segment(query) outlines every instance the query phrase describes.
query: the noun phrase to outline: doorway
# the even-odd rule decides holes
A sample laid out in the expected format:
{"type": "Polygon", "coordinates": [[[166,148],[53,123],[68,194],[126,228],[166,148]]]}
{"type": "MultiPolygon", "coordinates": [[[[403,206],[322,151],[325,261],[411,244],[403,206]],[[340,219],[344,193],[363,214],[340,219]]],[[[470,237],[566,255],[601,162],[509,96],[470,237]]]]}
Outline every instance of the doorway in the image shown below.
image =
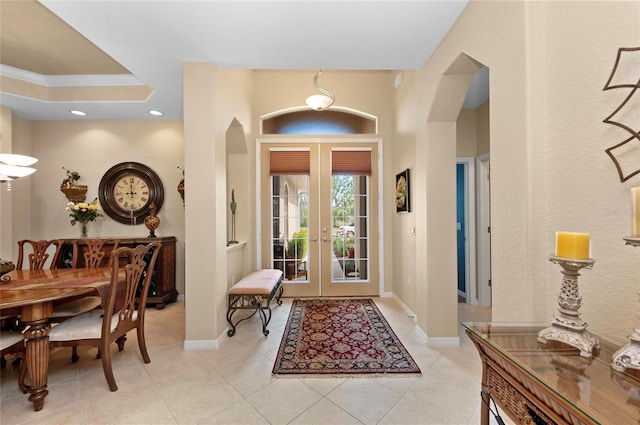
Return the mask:
{"type": "Polygon", "coordinates": [[[468,303],[469,300],[467,286],[468,286],[467,271],[467,241],[466,234],[467,224],[465,218],[465,214],[467,207],[466,203],[465,180],[465,165],[457,162],[456,167],[456,224],[457,246],[457,286],[459,301],[468,303]]]}
{"type": "Polygon", "coordinates": [[[260,234],[261,244],[260,265],[264,268],[275,268],[283,271],[286,296],[375,296],[379,294],[378,235],[378,142],[344,142],[332,141],[266,143],[260,144],[260,181],[261,205],[260,234]]]}
{"type": "Polygon", "coordinates": [[[457,253],[458,275],[457,286],[459,303],[477,304],[478,293],[477,276],[477,260],[478,253],[476,241],[476,232],[477,224],[475,164],[476,159],[471,157],[464,157],[456,159],[456,199],[457,253]]]}

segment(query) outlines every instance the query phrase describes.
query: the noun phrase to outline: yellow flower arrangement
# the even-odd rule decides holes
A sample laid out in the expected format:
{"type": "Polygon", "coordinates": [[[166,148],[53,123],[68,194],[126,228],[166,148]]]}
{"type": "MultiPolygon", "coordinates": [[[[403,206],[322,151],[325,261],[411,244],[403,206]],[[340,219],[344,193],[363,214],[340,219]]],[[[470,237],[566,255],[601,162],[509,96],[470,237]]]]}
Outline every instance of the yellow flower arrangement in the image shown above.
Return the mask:
{"type": "Polygon", "coordinates": [[[73,226],[78,222],[85,223],[90,221],[94,221],[98,217],[102,216],[100,205],[99,207],[96,197],[93,202],[89,203],[81,202],[78,203],[70,202],[67,205],[66,210],[69,211],[69,216],[72,218],[70,222],[73,226]]]}

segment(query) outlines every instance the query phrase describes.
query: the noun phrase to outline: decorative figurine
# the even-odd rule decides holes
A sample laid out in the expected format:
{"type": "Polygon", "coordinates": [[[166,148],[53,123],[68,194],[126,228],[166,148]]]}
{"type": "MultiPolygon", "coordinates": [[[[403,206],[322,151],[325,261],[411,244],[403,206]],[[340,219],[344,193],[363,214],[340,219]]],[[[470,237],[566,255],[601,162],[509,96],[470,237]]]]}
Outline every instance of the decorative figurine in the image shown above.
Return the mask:
{"type": "Polygon", "coordinates": [[[148,216],[144,220],[145,226],[149,229],[150,233],[148,238],[154,238],[156,237],[155,233],[155,229],[159,228],[160,220],[156,215],[156,206],[154,202],[152,202],[149,207],[150,212],[148,216]]]}

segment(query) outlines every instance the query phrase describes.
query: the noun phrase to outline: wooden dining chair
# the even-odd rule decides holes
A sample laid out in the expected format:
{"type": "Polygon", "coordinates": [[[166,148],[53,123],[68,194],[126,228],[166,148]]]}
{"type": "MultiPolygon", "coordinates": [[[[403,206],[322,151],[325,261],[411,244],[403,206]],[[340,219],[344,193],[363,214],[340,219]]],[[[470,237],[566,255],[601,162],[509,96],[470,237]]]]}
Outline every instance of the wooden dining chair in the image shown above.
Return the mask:
{"type": "MultiPolygon", "coordinates": [[[[52,269],[57,268],[63,241],[58,239],[50,240],[34,240],[24,239],[17,242],[19,247],[18,254],[18,259],[16,265],[16,270],[21,270],[26,259],[28,259],[28,269],[32,270],[43,269],[47,268],[52,269]]],[[[19,316],[2,316],[0,319],[3,322],[14,322],[13,328],[21,328],[19,316]]],[[[0,361],[4,363],[4,354],[0,356],[0,361]]]]}
{"type": "Polygon", "coordinates": [[[111,365],[111,343],[118,342],[119,352],[125,347],[120,343],[129,331],[136,329],[138,343],[141,354],[145,363],[150,363],[150,358],[147,351],[144,332],[144,321],[147,297],[152,274],[161,245],[158,241],[144,245],[140,245],[134,248],[120,247],[111,253],[111,279],[106,304],[103,310],[89,312],[64,321],[51,329],[49,336],[51,347],[78,346],[96,346],[100,355],[105,376],[111,391],[117,391],[117,387],[111,365]],[[139,299],[136,299],[136,293],[140,285],[139,299]]]}
{"type": "MultiPolygon", "coordinates": [[[[73,253],[72,268],[77,268],[80,264],[87,268],[107,267],[111,267],[112,259],[109,255],[106,264],[103,260],[106,255],[105,246],[112,242],[113,250],[117,249],[118,244],[118,240],[102,239],[74,239],[72,243],[73,245],[73,253]],[[81,251],[84,259],[83,263],[80,262],[80,255],[81,251]]],[[[59,323],[68,319],[101,307],[102,300],[100,296],[88,296],[61,304],[55,306],[50,321],[53,323],[59,323]]],[[[78,361],[77,347],[73,345],[71,361],[74,363],[78,361]]]]}
{"type": "MultiPolygon", "coordinates": [[[[106,255],[105,244],[113,242],[113,251],[118,248],[118,240],[100,239],[95,239],[77,240],[73,240],[73,255],[72,268],[76,268],[81,264],[79,260],[80,252],[83,251],[84,262],[82,265],[87,268],[107,267],[111,267],[112,257],[108,255],[108,260],[105,265],[103,260],[106,255]],[[86,245],[85,249],[80,249],[80,245],[86,245]]],[[[88,312],[101,306],[101,298],[98,296],[89,296],[62,304],[55,307],[51,318],[54,323],[88,312]]],[[[76,357],[74,361],[78,361],[76,357]]]]}
{"type": "Polygon", "coordinates": [[[21,332],[17,331],[12,331],[0,330],[0,355],[2,358],[2,366],[4,367],[6,363],[4,356],[8,354],[15,354],[23,352],[25,348],[24,341],[24,336],[21,332]]]}
{"type": "Polygon", "coordinates": [[[84,260],[83,266],[88,268],[107,267],[111,267],[112,257],[106,255],[105,245],[111,247],[111,251],[118,249],[119,240],[115,239],[73,239],[73,255],[72,268],[77,268],[80,264],[80,252],[84,260]],[[105,255],[107,259],[106,265],[104,261],[105,255]]]}
{"type": "Polygon", "coordinates": [[[6,365],[5,355],[12,354],[16,354],[16,359],[11,363],[15,365],[20,364],[20,371],[18,379],[18,385],[21,391],[26,394],[28,391],[28,387],[25,383],[25,379],[27,368],[25,358],[25,351],[26,349],[24,335],[21,331],[12,331],[0,330],[0,355],[2,359],[2,368],[6,365]]]}
{"type": "Polygon", "coordinates": [[[63,243],[63,240],[28,240],[19,240],[18,243],[19,249],[16,267],[19,270],[23,268],[23,264],[25,257],[29,259],[28,269],[35,270],[48,268],[49,269],[53,269],[58,267],[58,261],[63,243]],[[53,251],[50,255],[51,250],[50,247],[53,247],[53,251]]]}

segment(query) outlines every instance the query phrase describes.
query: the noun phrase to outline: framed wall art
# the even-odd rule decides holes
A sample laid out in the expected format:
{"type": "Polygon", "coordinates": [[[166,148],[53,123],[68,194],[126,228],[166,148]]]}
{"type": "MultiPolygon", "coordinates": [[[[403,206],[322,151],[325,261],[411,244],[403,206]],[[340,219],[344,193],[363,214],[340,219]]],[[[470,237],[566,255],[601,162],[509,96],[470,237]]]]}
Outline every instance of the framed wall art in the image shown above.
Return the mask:
{"type": "Polygon", "coordinates": [[[410,205],[411,205],[410,198],[410,169],[407,169],[396,175],[395,186],[395,193],[396,213],[411,212],[410,205]]]}

